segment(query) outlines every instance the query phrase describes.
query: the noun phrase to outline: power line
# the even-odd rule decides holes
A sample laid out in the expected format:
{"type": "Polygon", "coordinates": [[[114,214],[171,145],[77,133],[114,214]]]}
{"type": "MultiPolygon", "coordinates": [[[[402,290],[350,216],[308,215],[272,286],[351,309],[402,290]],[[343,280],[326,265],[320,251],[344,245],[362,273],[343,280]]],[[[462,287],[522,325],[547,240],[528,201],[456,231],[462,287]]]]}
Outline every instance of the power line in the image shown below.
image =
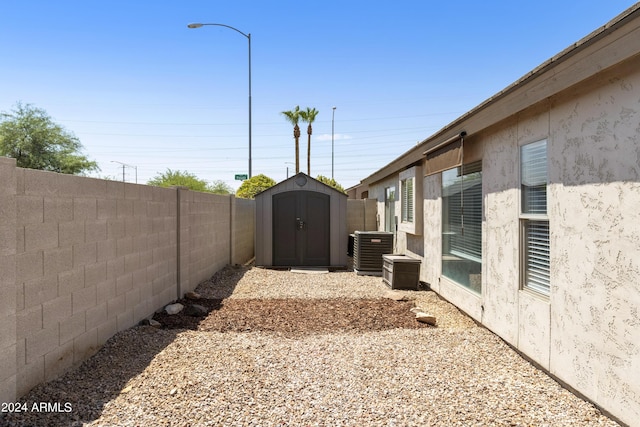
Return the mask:
{"type": "MultiPolygon", "coordinates": [[[[111,124],[136,125],[171,126],[245,126],[247,122],[227,123],[218,123],[170,122],[163,121],[159,122],[118,121],[83,120],[71,119],[58,119],[59,122],[76,123],[111,124]]],[[[461,114],[455,110],[454,112],[441,112],[425,114],[379,117],[372,117],[352,119],[341,119],[339,123],[344,123],[368,121],[394,120],[403,119],[430,117],[454,114],[461,114]]],[[[274,121],[270,122],[257,122],[253,125],[270,126],[276,126],[285,125],[285,121],[274,121]]],[[[330,123],[330,120],[319,120],[314,123],[330,123]]]]}

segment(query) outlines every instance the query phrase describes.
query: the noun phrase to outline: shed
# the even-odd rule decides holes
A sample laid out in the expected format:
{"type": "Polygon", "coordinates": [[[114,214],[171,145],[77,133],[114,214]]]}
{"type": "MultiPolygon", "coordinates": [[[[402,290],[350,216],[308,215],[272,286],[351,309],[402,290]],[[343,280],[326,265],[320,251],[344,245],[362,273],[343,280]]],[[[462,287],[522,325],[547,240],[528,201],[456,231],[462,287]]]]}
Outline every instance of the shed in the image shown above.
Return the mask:
{"type": "Polygon", "coordinates": [[[300,266],[345,267],[347,263],[348,232],[347,227],[347,195],[303,173],[299,173],[254,196],[256,203],[255,265],[260,266],[280,266],[287,267],[300,266]]]}

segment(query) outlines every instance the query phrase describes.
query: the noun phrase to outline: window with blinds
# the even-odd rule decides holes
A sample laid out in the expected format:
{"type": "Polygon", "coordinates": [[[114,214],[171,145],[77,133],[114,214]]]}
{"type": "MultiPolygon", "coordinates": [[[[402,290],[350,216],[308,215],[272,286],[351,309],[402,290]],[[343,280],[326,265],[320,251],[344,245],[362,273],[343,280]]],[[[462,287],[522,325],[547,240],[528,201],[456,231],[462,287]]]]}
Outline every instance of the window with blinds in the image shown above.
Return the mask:
{"type": "Polygon", "coordinates": [[[547,215],[547,185],[548,181],[547,166],[547,141],[543,140],[525,145],[521,147],[521,213],[522,235],[522,262],[523,266],[522,287],[548,296],[550,292],[550,264],[549,223],[547,215]]]}
{"type": "Polygon", "coordinates": [[[540,141],[523,146],[521,150],[521,189],[522,213],[527,214],[547,214],[547,166],[546,141],[540,141]]]}
{"type": "Polygon", "coordinates": [[[398,202],[400,206],[399,211],[397,228],[398,232],[406,233],[414,235],[422,235],[424,221],[422,214],[423,177],[421,165],[415,165],[400,172],[398,176],[398,182],[400,186],[398,190],[399,195],[398,202]]]}
{"type": "Polygon", "coordinates": [[[401,222],[413,222],[414,214],[414,199],[413,178],[408,178],[401,181],[401,222]]]}
{"type": "Polygon", "coordinates": [[[454,281],[479,293],[481,289],[482,243],[482,162],[478,161],[442,172],[442,230],[443,256],[442,261],[443,275],[454,281]]]}

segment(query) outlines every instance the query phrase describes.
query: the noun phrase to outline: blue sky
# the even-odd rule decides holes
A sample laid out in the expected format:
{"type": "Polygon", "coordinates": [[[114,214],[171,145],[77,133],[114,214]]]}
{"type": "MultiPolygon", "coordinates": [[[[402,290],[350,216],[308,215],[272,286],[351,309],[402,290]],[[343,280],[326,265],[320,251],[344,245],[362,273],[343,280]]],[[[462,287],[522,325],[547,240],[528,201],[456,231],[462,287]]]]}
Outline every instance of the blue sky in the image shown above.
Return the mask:
{"type": "MultiPolygon", "coordinates": [[[[334,128],[334,178],[346,188],[355,184],[514,81],[633,5],[633,1],[612,0],[496,1],[409,1],[383,2],[331,0],[322,2],[174,1],[0,0],[0,111],[9,112],[20,101],[44,109],[57,122],[80,138],[86,155],[99,163],[101,171],[94,176],[122,178],[122,163],[137,167],[138,183],[143,183],[167,169],[187,171],[207,181],[222,180],[235,189],[240,185],[233,175],[248,173],[248,42],[244,36],[224,27],[186,28],[190,22],[222,23],[252,35],[252,175],[263,173],[279,181],[293,173],[295,157],[292,129],[279,112],[299,106],[319,109],[312,138],[311,175],[331,176],[332,106],[336,106],[334,128]]],[[[306,173],[306,126],[302,126],[300,169],[306,173]]],[[[135,168],[125,168],[125,179],[133,183],[135,168]]]]}

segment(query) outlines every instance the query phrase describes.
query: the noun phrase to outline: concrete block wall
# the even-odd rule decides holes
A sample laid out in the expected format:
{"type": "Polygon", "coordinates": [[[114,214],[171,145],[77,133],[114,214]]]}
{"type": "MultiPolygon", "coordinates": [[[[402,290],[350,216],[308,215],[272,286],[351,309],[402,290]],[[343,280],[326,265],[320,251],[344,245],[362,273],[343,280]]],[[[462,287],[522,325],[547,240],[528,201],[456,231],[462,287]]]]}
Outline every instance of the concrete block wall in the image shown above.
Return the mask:
{"type": "MultiPolygon", "coordinates": [[[[3,326],[0,332],[0,402],[11,402],[39,383],[56,378],[70,368],[94,354],[104,342],[117,332],[130,327],[204,280],[230,262],[232,255],[232,197],[109,181],[17,168],[13,159],[0,158],[0,320],[3,326]]],[[[249,201],[235,210],[240,218],[250,214],[252,207],[249,201]]],[[[236,243],[238,247],[251,246],[247,260],[252,256],[253,236],[243,236],[244,241],[236,243]]]]}
{"type": "Polygon", "coordinates": [[[192,290],[201,282],[207,279],[226,265],[231,263],[231,212],[233,196],[227,196],[196,192],[180,189],[180,200],[184,210],[182,218],[188,218],[189,229],[188,248],[182,248],[187,252],[188,262],[187,261],[188,275],[187,282],[180,285],[184,292],[192,290]]]}
{"type": "Polygon", "coordinates": [[[347,199],[347,229],[350,234],[357,230],[360,231],[374,231],[378,230],[377,202],[376,199],[347,199]]]}
{"type": "Polygon", "coordinates": [[[22,395],[38,383],[52,379],[93,354],[110,337],[117,332],[130,327],[163,304],[175,299],[176,266],[176,200],[171,191],[151,187],[17,168],[16,215],[16,285],[17,395],[22,395]]]}
{"type": "Polygon", "coordinates": [[[255,218],[256,211],[254,200],[243,199],[239,198],[232,198],[232,205],[233,213],[232,217],[234,218],[232,233],[232,249],[231,264],[242,264],[253,258],[254,254],[255,218]]]}
{"type": "Polygon", "coordinates": [[[17,368],[16,353],[17,349],[16,338],[16,283],[15,279],[16,271],[16,204],[15,200],[16,184],[16,173],[15,160],[0,156],[0,208],[0,326],[0,376],[0,402],[10,402],[16,394],[17,368]]]}

